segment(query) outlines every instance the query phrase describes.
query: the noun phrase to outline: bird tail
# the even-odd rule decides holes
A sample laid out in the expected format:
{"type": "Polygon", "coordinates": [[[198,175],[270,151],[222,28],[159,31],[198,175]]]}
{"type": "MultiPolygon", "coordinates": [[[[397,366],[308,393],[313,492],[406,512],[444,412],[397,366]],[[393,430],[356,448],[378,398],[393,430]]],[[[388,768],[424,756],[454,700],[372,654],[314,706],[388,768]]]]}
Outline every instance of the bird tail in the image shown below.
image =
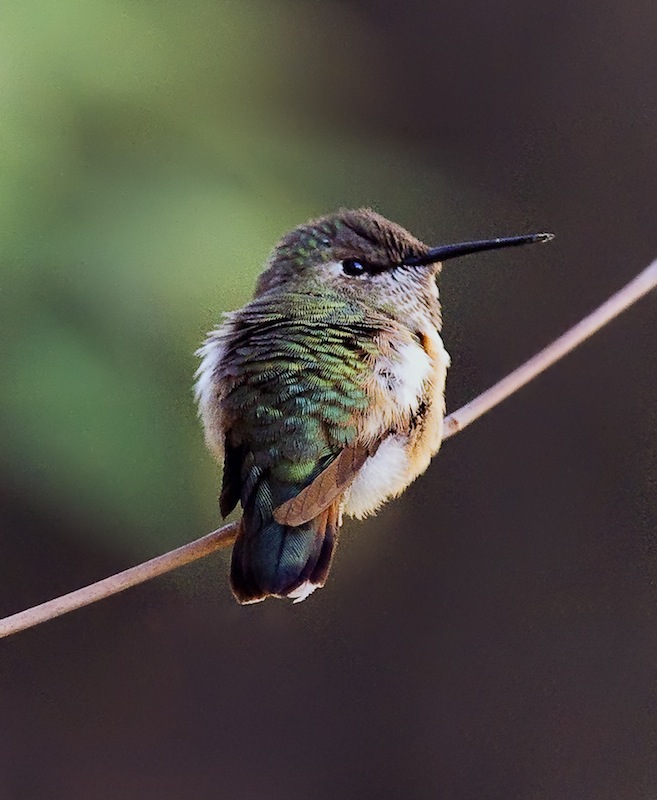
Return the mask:
{"type": "Polygon", "coordinates": [[[238,536],[233,549],[231,568],[231,586],[236,599],[242,604],[258,602],[269,596],[288,597],[298,602],[306,598],[315,588],[323,586],[328,576],[339,528],[339,499],[313,519],[297,527],[283,525],[270,518],[262,527],[256,527],[248,514],[243,517],[238,536]]]}

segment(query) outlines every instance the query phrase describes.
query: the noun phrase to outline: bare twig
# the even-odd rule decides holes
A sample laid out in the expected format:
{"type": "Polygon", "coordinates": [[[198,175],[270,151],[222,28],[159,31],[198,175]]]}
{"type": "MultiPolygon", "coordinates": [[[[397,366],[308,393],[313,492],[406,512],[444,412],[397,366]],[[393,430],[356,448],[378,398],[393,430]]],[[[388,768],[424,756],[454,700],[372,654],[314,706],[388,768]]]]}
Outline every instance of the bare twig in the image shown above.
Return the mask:
{"type": "Polygon", "coordinates": [[[90,585],[0,620],[0,638],[16,633],[85,606],[161,575],[193,561],[204,557],[215,551],[232,545],[236,537],[238,524],[234,522],[227,525],[183,546],[90,585]]]}
{"type": "MultiPolygon", "coordinates": [[[[657,260],[596,310],[543,350],[505,378],[445,419],[444,440],[461,430],[527,383],[570,351],[657,285],[657,260]]],[[[26,629],[139,584],[232,544],[237,534],[237,523],[231,523],[203,537],[153,559],[88,586],[0,620],[0,638],[26,629]]]]}
{"type": "Polygon", "coordinates": [[[590,336],[651,290],[657,286],[657,260],[656,260],[593,312],[517,369],[471,401],[445,418],[443,441],[463,429],[523,386],[580,344],[590,336]]]}

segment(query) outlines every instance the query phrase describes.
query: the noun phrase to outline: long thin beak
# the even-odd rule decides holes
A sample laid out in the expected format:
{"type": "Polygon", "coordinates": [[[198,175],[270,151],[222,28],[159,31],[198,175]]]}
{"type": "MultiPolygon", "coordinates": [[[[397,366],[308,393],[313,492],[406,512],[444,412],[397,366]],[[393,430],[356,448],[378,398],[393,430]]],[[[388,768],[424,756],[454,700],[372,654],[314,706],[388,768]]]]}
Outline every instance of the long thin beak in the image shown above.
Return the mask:
{"type": "Polygon", "coordinates": [[[422,266],[482,251],[517,246],[534,243],[541,243],[551,241],[555,235],[551,233],[538,233],[532,234],[486,240],[481,240],[448,245],[441,246],[430,249],[424,256],[406,258],[401,264],[408,266],[422,266]]]}

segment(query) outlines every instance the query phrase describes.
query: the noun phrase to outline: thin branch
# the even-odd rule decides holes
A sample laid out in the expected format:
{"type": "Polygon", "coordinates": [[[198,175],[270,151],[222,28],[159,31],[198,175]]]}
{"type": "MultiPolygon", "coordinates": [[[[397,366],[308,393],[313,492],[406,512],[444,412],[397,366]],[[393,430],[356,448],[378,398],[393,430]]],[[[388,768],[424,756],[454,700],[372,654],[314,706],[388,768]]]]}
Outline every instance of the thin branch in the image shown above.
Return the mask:
{"type": "MultiPolygon", "coordinates": [[[[657,285],[657,260],[596,310],[554,342],[498,383],[461,408],[446,417],[443,439],[447,439],[464,428],[549,367],[657,285]]],[[[232,544],[237,536],[237,523],[231,523],[203,537],[153,559],[88,586],[0,620],[0,638],[16,633],[154,578],[232,544]]]]}
{"type": "Polygon", "coordinates": [[[150,560],[92,584],[0,620],[0,638],[8,636],[120,592],[208,555],[217,550],[228,547],[234,543],[237,533],[238,523],[233,522],[198,539],[150,560]]]}
{"type": "Polygon", "coordinates": [[[617,316],[632,304],[657,286],[657,260],[656,260],[593,312],[517,369],[471,401],[445,418],[444,425],[443,441],[460,431],[522,387],[584,341],[590,336],[617,316]]]}

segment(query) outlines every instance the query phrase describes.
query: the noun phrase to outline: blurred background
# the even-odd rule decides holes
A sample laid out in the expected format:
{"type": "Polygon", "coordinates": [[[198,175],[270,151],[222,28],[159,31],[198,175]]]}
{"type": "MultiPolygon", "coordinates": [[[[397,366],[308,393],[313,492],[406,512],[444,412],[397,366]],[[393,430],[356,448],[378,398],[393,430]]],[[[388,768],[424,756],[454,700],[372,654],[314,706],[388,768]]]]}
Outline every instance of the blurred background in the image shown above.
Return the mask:
{"type": "MultiPolygon", "coordinates": [[[[445,342],[453,358],[446,398],[452,411],[522,362],[603,300],[657,256],[657,6],[653,3],[502,2],[189,0],[25,0],[0,10],[0,613],[8,614],[110,574],[216,528],[220,471],[205,452],[191,396],[195,348],[224,311],[245,303],[271,246],[282,233],[305,219],[344,206],[370,205],[431,243],[553,229],[554,244],[450,262],[441,278],[445,342]]],[[[233,798],[528,799],[654,799],[657,782],[657,549],[657,297],[652,295],[492,413],[446,444],[427,473],[374,519],[346,525],[329,584],[300,606],[275,601],[240,609],[229,594],[226,552],[0,643],[0,798],[21,798],[233,798]]]]}

